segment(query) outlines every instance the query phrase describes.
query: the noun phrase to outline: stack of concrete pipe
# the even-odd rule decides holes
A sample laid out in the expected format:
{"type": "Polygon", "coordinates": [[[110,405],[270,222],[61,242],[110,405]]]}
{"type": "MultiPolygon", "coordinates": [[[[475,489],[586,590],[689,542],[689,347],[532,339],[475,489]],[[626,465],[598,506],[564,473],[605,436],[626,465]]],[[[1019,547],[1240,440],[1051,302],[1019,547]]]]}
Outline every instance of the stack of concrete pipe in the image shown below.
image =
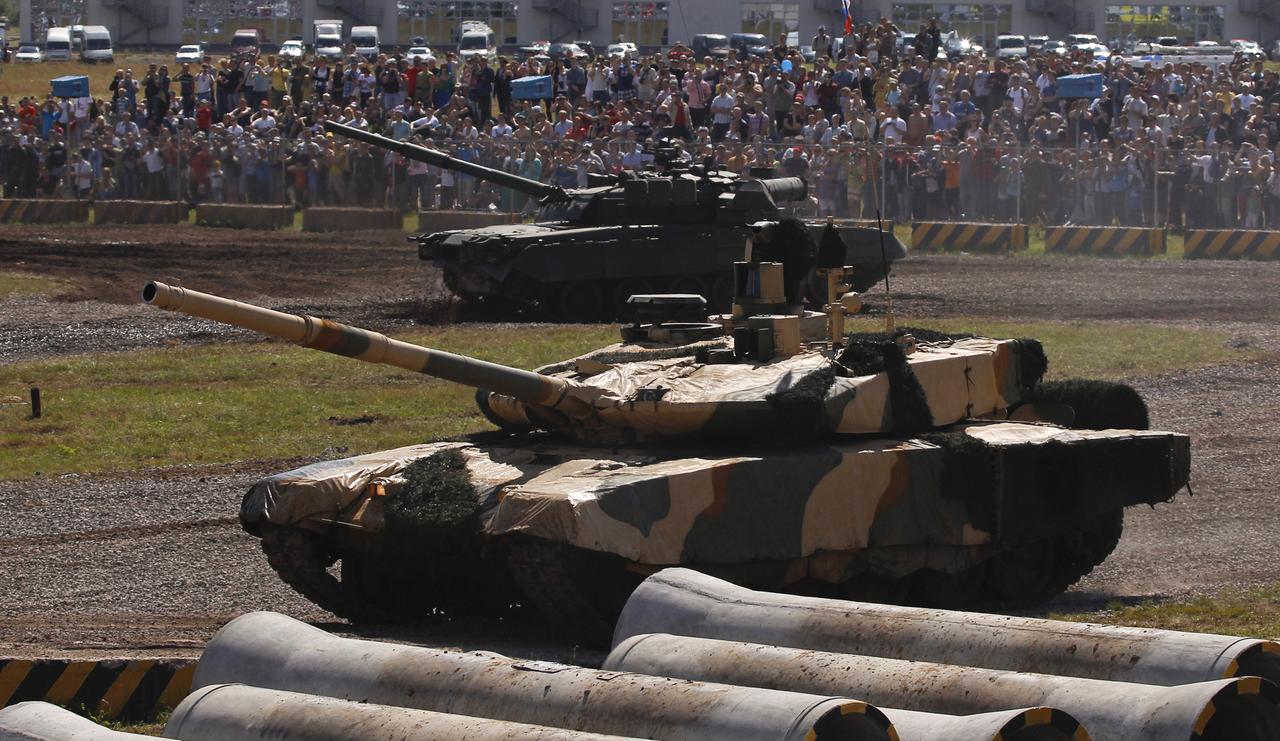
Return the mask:
{"type": "Polygon", "coordinates": [[[687,569],[667,569],[647,579],[632,595],[619,619],[606,668],[741,685],[849,695],[879,705],[893,719],[893,708],[964,716],[1032,705],[1054,707],[1078,719],[1094,740],[1276,741],[1280,733],[1280,643],[1256,639],[862,603],[755,592],[687,569]]]}
{"type": "MultiPolygon", "coordinates": [[[[318,741],[416,739],[575,741],[639,738],[741,741],[920,740],[933,741],[1280,741],[1280,646],[1270,641],[847,602],[755,592],[685,569],[668,569],[649,578],[631,597],[617,625],[613,650],[601,670],[473,652],[466,653],[340,638],[282,615],[251,612],[232,621],[208,644],[195,675],[193,692],[176,708],[165,729],[165,737],[195,741],[262,739],[318,741]]],[[[44,703],[25,703],[0,711],[0,739],[114,741],[137,737],[108,730],[44,703]]]]}

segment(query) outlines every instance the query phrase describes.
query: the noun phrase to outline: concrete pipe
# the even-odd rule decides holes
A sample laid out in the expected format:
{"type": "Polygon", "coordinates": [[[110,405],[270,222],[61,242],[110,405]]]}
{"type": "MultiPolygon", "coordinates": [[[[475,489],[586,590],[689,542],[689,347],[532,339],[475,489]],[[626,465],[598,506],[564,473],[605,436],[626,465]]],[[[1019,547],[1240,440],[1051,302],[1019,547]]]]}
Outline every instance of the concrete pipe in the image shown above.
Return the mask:
{"type": "Polygon", "coordinates": [[[257,686],[356,701],[623,736],[679,740],[781,741],[896,738],[891,723],[878,709],[859,701],[756,688],[737,687],[582,668],[537,661],[521,661],[489,653],[464,653],[335,637],[284,615],[261,612],[243,615],[222,628],[205,649],[194,677],[194,688],[223,683],[250,683],[257,686]]]}
{"type": "Polygon", "coordinates": [[[669,568],[646,579],[628,600],[615,629],[614,643],[642,633],[662,633],[968,666],[1169,686],[1239,676],[1259,676],[1280,684],[1280,644],[1273,641],[1236,637],[864,603],[757,592],[687,569],[669,568]]]}
{"type": "Polygon", "coordinates": [[[1065,712],[1052,708],[1042,707],[960,716],[897,709],[881,708],[893,723],[901,739],[920,741],[1091,741],[1091,735],[1078,721],[1065,712]]]}
{"type": "Polygon", "coordinates": [[[362,704],[338,699],[239,685],[210,685],[190,694],[174,711],[165,728],[165,737],[190,741],[353,741],[398,741],[411,738],[417,741],[583,741],[626,741],[623,737],[602,735],[571,730],[381,705],[362,704]]]}
{"type": "MultiPolygon", "coordinates": [[[[1093,738],[1117,741],[1271,741],[1280,737],[1280,688],[1256,677],[1224,679],[1170,687],[995,670],[658,634],[628,637],[607,657],[604,668],[697,680],[825,694],[850,694],[881,706],[904,739],[910,734],[907,719],[899,717],[888,705],[912,711],[951,714],[931,717],[942,718],[1037,706],[1057,708],[1083,724],[1093,738]]],[[[970,738],[992,738],[984,729],[970,738]]],[[[934,738],[962,738],[959,734],[945,733],[934,738]]],[[[940,731],[946,727],[943,721],[933,721],[940,731]]]]}
{"type": "Polygon", "coordinates": [[[0,710],[0,741],[136,741],[149,737],[111,730],[61,707],[46,702],[29,701],[18,703],[0,710]]]}

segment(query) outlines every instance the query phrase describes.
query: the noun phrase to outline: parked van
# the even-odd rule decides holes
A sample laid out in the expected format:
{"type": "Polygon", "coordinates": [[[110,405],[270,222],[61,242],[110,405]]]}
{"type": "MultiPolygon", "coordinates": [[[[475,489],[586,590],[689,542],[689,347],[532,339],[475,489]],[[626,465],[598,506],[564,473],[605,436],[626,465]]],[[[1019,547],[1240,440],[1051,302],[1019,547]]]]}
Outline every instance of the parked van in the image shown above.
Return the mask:
{"type": "Polygon", "coordinates": [[[262,39],[260,30],[254,28],[236,29],[231,42],[231,54],[238,59],[255,57],[259,55],[262,39]]]}
{"type": "Polygon", "coordinates": [[[355,48],[357,54],[371,61],[377,57],[380,52],[379,30],[377,26],[352,26],[349,41],[355,48]]]}
{"type": "Polygon", "coordinates": [[[477,21],[464,21],[460,24],[459,33],[459,57],[465,61],[477,56],[485,58],[492,62],[496,60],[497,52],[494,32],[487,24],[477,21]]]}
{"type": "Polygon", "coordinates": [[[110,33],[105,26],[97,25],[84,26],[84,42],[81,52],[81,59],[90,62],[113,62],[114,58],[112,41],[110,33]]]}
{"type": "Polygon", "coordinates": [[[70,61],[72,48],[70,31],[69,27],[54,27],[47,30],[44,57],[46,61],[70,61]]]}

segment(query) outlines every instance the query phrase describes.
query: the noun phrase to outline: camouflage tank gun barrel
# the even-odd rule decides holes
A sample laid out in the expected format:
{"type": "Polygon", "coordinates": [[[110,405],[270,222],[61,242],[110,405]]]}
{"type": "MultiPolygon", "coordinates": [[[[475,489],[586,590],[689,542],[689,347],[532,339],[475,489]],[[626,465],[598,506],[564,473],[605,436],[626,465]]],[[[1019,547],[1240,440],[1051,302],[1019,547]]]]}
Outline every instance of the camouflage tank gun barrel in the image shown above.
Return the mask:
{"type": "Polygon", "coordinates": [[[323,124],[325,131],[339,135],[380,148],[396,152],[410,159],[473,176],[542,200],[563,200],[568,198],[566,192],[559,187],[466,161],[429,148],[378,135],[353,127],[326,120],[323,124]]]}
{"type": "Polygon", "coordinates": [[[558,410],[572,416],[586,406],[585,402],[571,394],[579,386],[571,381],[425,347],[389,338],[380,333],[310,316],[286,313],[184,288],[153,281],[144,286],[142,298],[146,304],[251,330],[296,343],[302,346],[372,363],[389,365],[515,398],[524,402],[558,410]]]}

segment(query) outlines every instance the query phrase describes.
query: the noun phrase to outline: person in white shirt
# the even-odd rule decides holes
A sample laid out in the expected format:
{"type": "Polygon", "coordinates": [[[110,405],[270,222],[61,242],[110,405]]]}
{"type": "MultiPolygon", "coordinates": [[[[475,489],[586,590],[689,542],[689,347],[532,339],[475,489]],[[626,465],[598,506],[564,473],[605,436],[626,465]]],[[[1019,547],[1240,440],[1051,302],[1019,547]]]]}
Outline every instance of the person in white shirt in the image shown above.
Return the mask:
{"type": "Polygon", "coordinates": [[[637,142],[632,150],[622,157],[622,164],[624,169],[636,171],[643,170],[647,162],[652,161],[652,157],[644,152],[641,144],[637,142]]]}
{"type": "Polygon", "coordinates": [[[711,137],[713,141],[722,141],[728,133],[733,120],[732,114],[736,101],[735,96],[729,93],[728,88],[722,83],[719,87],[719,94],[711,101],[712,124],[711,137]]]}
{"type": "Polygon", "coordinates": [[[92,164],[81,158],[79,154],[74,154],[72,158],[72,164],[71,168],[73,176],[75,180],[77,191],[77,197],[82,200],[87,199],[92,195],[94,170],[92,164]]]}
{"type": "Polygon", "coordinates": [[[507,138],[513,134],[513,128],[503,119],[499,119],[497,123],[491,128],[490,135],[492,139],[497,140],[507,138]]]}
{"type": "Polygon", "coordinates": [[[887,144],[895,144],[902,141],[906,131],[906,123],[898,114],[896,108],[886,105],[884,111],[881,115],[880,127],[882,140],[887,144]]]}
{"type": "Polygon", "coordinates": [[[573,127],[573,122],[570,117],[569,112],[565,110],[560,110],[557,115],[558,117],[553,129],[555,135],[557,139],[562,139],[566,137],[568,133],[572,131],[573,127]]]}

